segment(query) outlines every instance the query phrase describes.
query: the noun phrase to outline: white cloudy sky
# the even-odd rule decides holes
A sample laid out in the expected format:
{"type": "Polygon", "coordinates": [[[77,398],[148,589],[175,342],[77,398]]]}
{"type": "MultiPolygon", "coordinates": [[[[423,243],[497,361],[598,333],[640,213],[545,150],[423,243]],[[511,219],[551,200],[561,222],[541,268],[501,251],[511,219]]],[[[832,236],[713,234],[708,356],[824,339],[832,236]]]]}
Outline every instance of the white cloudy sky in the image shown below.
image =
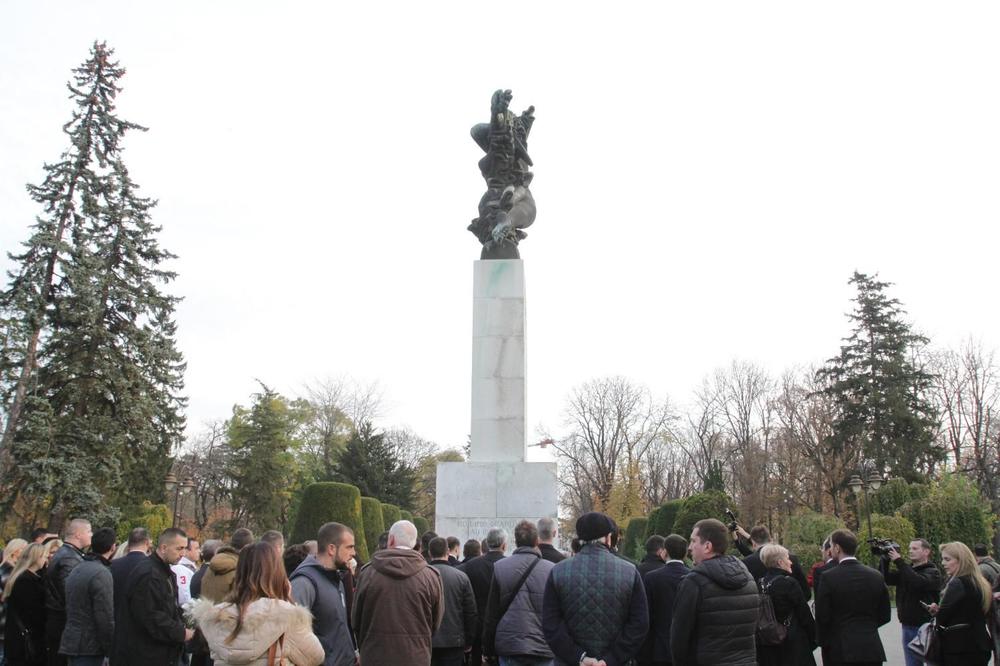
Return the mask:
{"type": "Polygon", "coordinates": [[[538,107],[531,143],[539,217],[521,249],[527,270],[529,319],[529,427],[558,429],[562,404],[572,385],[599,375],[624,374],[683,404],[704,374],[738,356],[780,370],[832,356],[846,331],[852,270],[876,272],[892,282],[916,325],[940,344],[955,344],[971,334],[993,347],[1000,339],[1000,317],[995,301],[1000,169],[1000,5],[994,2],[531,3],[20,2],[0,1],[0,249],[13,249],[38,211],[23,191],[68,144],[59,129],[71,113],[63,84],[95,39],[107,40],[128,70],[119,106],[122,116],[152,128],[126,141],[126,163],[146,194],[157,198],[163,245],[178,254],[179,342],[187,358],[190,427],[225,415],[255,389],[255,377],[291,395],[312,379],[345,374],[384,385],[387,401],[385,424],[404,424],[442,445],[462,445],[470,426],[471,268],[480,246],[467,230],[483,188],[468,127],[487,118],[491,91],[512,87],[515,109],[538,107]]]}

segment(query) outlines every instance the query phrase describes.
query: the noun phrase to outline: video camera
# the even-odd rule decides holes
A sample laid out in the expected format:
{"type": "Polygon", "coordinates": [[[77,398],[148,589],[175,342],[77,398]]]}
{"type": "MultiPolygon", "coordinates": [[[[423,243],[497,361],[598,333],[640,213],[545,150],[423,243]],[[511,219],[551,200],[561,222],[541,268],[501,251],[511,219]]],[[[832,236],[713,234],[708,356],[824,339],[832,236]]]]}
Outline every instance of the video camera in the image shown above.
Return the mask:
{"type": "Polygon", "coordinates": [[[878,556],[884,558],[888,558],[891,551],[901,552],[901,548],[899,544],[887,539],[875,537],[865,541],[869,544],[872,555],[878,556]]]}
{"type": "Polygon", "coordinates": [[[728,528],[731,532],[736,531],[738,526],[738,522],[737,518],[733,512],[729,508],[725,508],[725,513],[729,520],[728,528]]]}

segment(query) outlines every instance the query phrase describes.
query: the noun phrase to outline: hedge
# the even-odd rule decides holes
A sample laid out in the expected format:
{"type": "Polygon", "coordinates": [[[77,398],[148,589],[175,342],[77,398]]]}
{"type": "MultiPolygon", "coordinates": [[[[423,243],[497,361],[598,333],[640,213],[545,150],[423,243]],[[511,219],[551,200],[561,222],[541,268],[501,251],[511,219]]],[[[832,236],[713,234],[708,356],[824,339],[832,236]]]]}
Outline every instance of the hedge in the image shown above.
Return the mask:
{"type": "Polygon", "coordinates": [[[785,534],[783,541],[790,551],[798,556],[804,568],[808,569],[811,564],[822,560],[822,543],[836,529],[846,528],[843,520],[835,516],[807,510],[792,516],[785,534]]]}
{"type": "Polygon", "coordinates": [[[892,479],[886,483],[876,492],[871,496],[871,510],[873,514],[892,515],[899,511],[906,504],[914,500],[924,499],[928,496],[930,488],[927,484],[909,483],[903,479],[892,479]]]}
{"type": "Polygon", "coordinates": [[[415,516],[411,519],[417,529],[418,535],[422,535],[431,530],[430,524],[427,519],[420,516],[415,516]]]}
{"type": "MultiPolygon", "coordinates": [[[[724,510],[733,506],[732,500],[724,492],[713,490],[691,495],[683,501],[683,505],[677,515],[672,527],[672,532],[680,535],[686,539],[689,539],[695,523],[703,519],[714,518],[728,524],[728,520],[724,510]]],[[[663,512],[661,512],[659,520],[663,521],[663,512]]]]}
{"type": "Polygon", "coordinates": [[[303,493],[302,503],[297,515],[291,539],[292,543],[301,543],[305,541],[315,539],[319,528],[325,523],[333,521],[341,523],[351,528],[354,532],[356,549],[361,560],[367,561],[369,556],[362,514],[361,494],[357,487],[348,484],[332,482],[310,484],[303,493]]]}
{"type": "Polygon", "coordinates": [[[402,509],[400,511],[400,516],[402,520],[406,520],[412,523],[414,522],[414,515],[409,511],[402,509]]]}
{"type": "MultiPolygon", "coordinates": [[[[684,504],[685,500],[681,499],[677,499],[667,501],[659,507],[655,522],[651,519],[647,527],[647,536],[657,534],[665,537],[676,532],[675,525],[677,518],[684,504]]],[[[690,532],[681,534],[685,539],[689,538],[690,532]]]]}
{"type": "Polygon", "coordinates": [[[126,541],[131,530],[137,527],[142,527],[146,528],[154,546],[161,532],[171,526],[172,516],[170,509],[165,504],[156,504],[146,501],[141,505],[128,510],[123,518],[117,525],[116,535],[119,542],[126,541]]]}
{"type": "MultiPolygon", "coordinates": [[[[887,539],[900,545],[900,553],[907,558],[909,544],[915,537],[916,533],[913,524],[907,519],[898,514],[891,516],[872,514],[871,519],[873,537],[887,539]]],[[[862,518],[857,556],[860,561],[872,567],[878,567],[879,556],[872,554],[870,545],[865,541],[868,537],[867,518],[862,518]]]]}
{"type": "Polygon", "coordinates": [[[382,506],[378,499],[369,497],[361,497],[362,516],[366,541],[369,546],[369,550],[373,553],[377,549],[379,536],[386,530],[383,520],[382,506]]]}
{"type": "Polygon", "coordinates": [[[972,546],[977,543],[990,543],[992,536],[992,524],[995,518],[988,505],[971,482],[961,476],[949,475],[932,484],[926,497],[909,501],[900,509],[900,514],[912,523],[917,537],[927,539],[933,546],[935,559],[939,558],[938,546],[942,543],[956,541],[972,546]]]}
{"type": "Polygon", "coordinates": [[[645,556],[645,533],[648,521],[647,517],[633,517],[628,521],[624,536],[625,543],[620,550],[630,557],[634,557],[640,560],[645,556]]]}
{"type": "Polygon", "coordinates": [[[393,524],[401,520],[401,512],[398,506],[387,503],[382,503],[382,509],[383,523],[385,530],[390,529],[393,524]]]}

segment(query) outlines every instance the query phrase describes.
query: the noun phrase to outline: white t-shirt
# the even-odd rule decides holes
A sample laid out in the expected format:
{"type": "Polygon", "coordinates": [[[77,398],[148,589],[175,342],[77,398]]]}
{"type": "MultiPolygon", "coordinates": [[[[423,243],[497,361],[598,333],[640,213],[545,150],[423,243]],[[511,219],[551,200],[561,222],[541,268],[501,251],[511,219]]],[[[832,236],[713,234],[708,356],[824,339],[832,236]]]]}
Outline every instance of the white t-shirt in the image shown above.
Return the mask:
{"type": "Polygon", "coordinates": [[[178,603],[181,607],[188,602],[191,598],[190,588],[191,580],[194,574],[193,563],[185,557],[178,562],[170,567],[175,576],[178,590],[178,603]]]}

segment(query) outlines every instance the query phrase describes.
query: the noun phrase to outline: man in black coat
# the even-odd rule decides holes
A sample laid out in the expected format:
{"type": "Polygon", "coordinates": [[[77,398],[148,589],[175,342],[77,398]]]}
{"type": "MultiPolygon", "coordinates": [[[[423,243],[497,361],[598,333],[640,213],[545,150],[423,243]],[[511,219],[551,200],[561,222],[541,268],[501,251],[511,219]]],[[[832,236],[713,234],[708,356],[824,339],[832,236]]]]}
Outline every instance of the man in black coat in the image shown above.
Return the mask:
{"type": "MultiPolygon", "coordinates": [[[[737,548],[744,557],[743,562],[759,587],[761,580],[768,571],[761,561],[759,553],[761,548],[771,542],[769,531],[765,525],[756,525],[748,534],[751,548],[741,541],[736,541],[737,548]]],[[[792,565],[792,576],[800,586],[807,601],[810,599],[812,591],[798,558],[793,554],[789,554],[792,565]]]]}
{"type": "Polygon", "coordinates": [[[507,533],[501,528],[491,528],[485,541],[488,551],[485,555],[469,560],[458,568],[467,575],[471,582],[476,601],[477,615],[475,638],[470,656],[470,664],[480,664],[482,660],[482,644],[483,624],[495,562],[503,559],[507,544],[507,533]]]}
{"type": "Polygon", "coordinates": [[[837,565],[837,561],[832,555],[830,551],[832,545],[828,537],[822,545],[822,556],[824,561],[823,565],[816,568],[813,572],[813,578],[812,585],[814,598],[818,598],[821,579],[825,573],[837,565]]]}
{"type": "Polygon", "coordinates": [[[650,615],[650,630],[639,660],[640,666],[669,666],[673,663],[670,646],[670,635],[675,597],[682,578],[691,571],[684,561],[688,545],[687,540],[675,533],[663,539],[665,552],[667,558],[665,564],[651,571],[643,577],[650,615]]]}
{"type": "Polygon", "coordinates": [[[176,579],[170,567],[181,559],[187,548],[187,535],[180,528],[167,528],[160,534],[156,551],[151,555],[137,564],[130,575],[126,584],[127,613],[125,623],[121,629],[125,636],[124,659],[127,664],[141,664],[145,666],[176,666],[183,650],[184,643],[193,637],[194,632],[186,628],[177,601],[176,579]]]}
{"type": "Polygon", "coordinates": [[[920,626],[932,618],[923,603],[929,605],[938,602],[943,583],[941,573],[935,564],[930,562],[931,546],[927,540],[922,538],[911,541],[908,548],[910,562],[905,561],[896,549],[890,550],[886,557],[880,559],[880,569],[883,574],[886,584],[896,586],[896,605],[897,613],[902,629],[903,650],[906,657],[907,666],[915,666],[921,663],[906,648],[910,641],[916,636],[920,626]],[[898,570],[891,571],[890,562],[894,563],[898,570]]]}
{"type": "Polygon", "coordinates": [[[831,552],[838,562],[836,567],[824,573],[816,601],[816,619],[818,639],[831,665],[850,664],[854,666],[879,665],[887,659],[877,629],[891,620],[891,608],[888,590],[880,573],[860,563],[855,557],[858,545],[857,537],[849,530],[841,529],[831,533],[831,552]]]}
{"type": "Polygon", "coordinates": [[[45,590],[47,663],[51,666],[66,666],[67,656],[59,654],[62,633],[66,623],[65,582],[72,570],[83,561],[85,550],[90,546],[93,533],[90,522],[83,519],[72,519],[66,529],[64,543],[56,552],[49,563],[44,578],[45,590]]]}
{"type": "MultiPolygon", "coordinates": [[[[151,547],[151,543],[147,529],[143,527],[136,527],[131,530],[128,537],[127,554],[111,562],[110,569],[113,581],[114,595],[114,609],[115,627],[124,628],[128,613],[126,594],[126,587],[129,576],[139,562],[145,560],[151,547]]],[[[112,666],[125,666],[125,646],[128,641],[124,631],[120,630],[115,632],[113,649],[110,660],[112,666]]]]}
{"type": "Polygon", "coordinates": [[[646,541],[645,546],[646,554],[643,559],[637,566],[640,575],[644,577],[651,572],[664,566],[666,559],[667,553],[665,545],[665,538],[659,535],[652,535],[646,541]]]}
{"type": "Polygon", "coordinates": [[[539,545],[538,547],[543,559],[553,563],[558,563],[566,559],[565,555],[557,549],[554,545],[558,535],[558,528],[555,520],[548,517],[543,517],[537,522],[537,526],[539,535],[539,545]]]}
{"type": "Polygon", "coordinates": [[[437,536],[428,543],[428,552],[432,559],[431,564],[440,574],[445,603],[445,611],[440,625],[432,637],[432,653],[431,666],[461,666],[464,662],[465,649],[473,645],[477,619],[475,599],[468,576],[451,565],[449,561],[449,541],[437,536]]]}
{"type": "Polygon", "coordinates": [[[113,581],[110,571],[110,559],[115,553],[115,531],[110,528],[101,528],[93,534],[90,554],[85,557],[83,562],[76,566],[67,578],[65,584],[67,622],[62,634],[60,649],[60,654],[70,657],[70,662],[79,661],[86,663],[102,662],[105,657],[111,654],[115,629],[113,602],[113,581]]]}

